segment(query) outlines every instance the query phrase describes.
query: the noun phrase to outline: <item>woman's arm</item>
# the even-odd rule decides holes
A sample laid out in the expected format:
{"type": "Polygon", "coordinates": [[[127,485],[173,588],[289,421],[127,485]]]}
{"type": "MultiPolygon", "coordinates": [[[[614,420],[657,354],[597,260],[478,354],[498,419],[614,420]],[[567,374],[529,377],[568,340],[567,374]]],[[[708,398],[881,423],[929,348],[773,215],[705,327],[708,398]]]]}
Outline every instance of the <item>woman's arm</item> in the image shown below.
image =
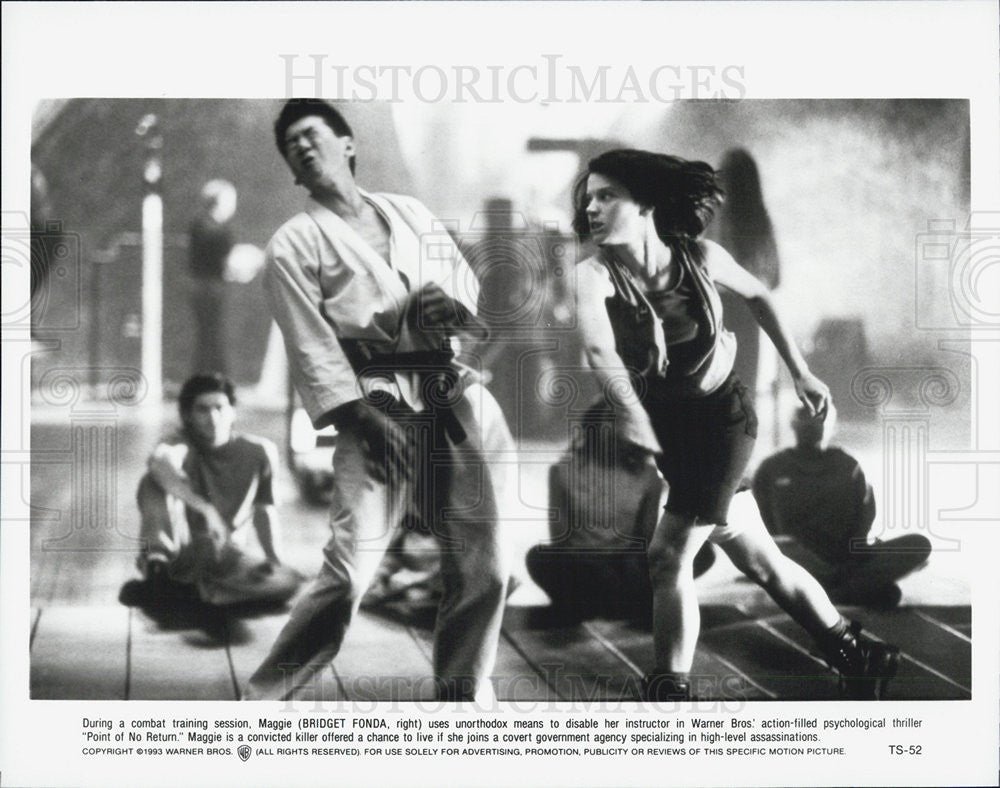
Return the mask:
{"type": "Polygon", "coordinates": [[[716,283],[725,287],[743,298],[757,321],[771,340],[791,373],[798,397],[814,415],[826,412],[830,396],[828,387],[811,373],[800,351],[789,334],[778,314],[769,290],[763,283],[739,265],[726,250],[714,242],[707,241],[702,244],[705,251],[705,263],[710,276],[716,283]]]}
{"type": "Polygon", "coordinates": [[[660,448],[648,416],[632,386],[628,371],[617,352],[614,334],[605,301],[613,292],[610,282],[591,263],[585,262],[578,265],[576,286],[577,319],[586,363],[595,374],[607,401],[613,408],[620,421],[619,430],[623,438],[654,453],[660,453],[660,448]]]}

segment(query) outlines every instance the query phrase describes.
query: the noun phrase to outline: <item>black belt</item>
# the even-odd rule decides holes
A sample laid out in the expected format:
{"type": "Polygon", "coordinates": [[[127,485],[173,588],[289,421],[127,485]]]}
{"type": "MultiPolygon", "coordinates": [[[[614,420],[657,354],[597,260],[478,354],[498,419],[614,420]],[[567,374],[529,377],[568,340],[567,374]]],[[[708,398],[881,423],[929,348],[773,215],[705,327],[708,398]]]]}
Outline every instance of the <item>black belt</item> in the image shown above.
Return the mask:
{"type": "Polygon", "coordinates": [[[421,397],[434,417],[434,427],[435,441],[446,435],[456,446],[468,438],[453,409],[459,384],[459,374],[452,364],[454,354],[450,347],[437,350],[420,350],[383,353],[373,353],[363,342],[356,340],[341,340],[341,344],[349,361],[359,378],[367,375],[400,372],[421,372],[423,387],[421,397]]]}

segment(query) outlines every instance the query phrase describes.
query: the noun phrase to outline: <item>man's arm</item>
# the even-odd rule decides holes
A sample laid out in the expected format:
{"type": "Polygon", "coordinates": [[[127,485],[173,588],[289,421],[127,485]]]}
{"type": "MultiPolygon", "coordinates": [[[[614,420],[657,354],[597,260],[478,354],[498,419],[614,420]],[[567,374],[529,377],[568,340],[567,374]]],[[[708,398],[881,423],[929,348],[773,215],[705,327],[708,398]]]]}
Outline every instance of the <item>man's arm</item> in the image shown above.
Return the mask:
{"type": "Polygon", "coordinates": [[[277,565],[281,564],[277,548],[277,540],[279,528],[276,506],[268,504],[259,504],[254,507],[253,518],[253,525],[263,552],[269,563],[277,565]]]}
{"type": "Polygon", "coordinates": [[[316,430],[333,424],[340,432],[346,424],[355,424],[363,437],[369,471],[376,479],[385,480],[389,475],[406,473],[406,439],[404,431],[382,412],[390,403],[371,396],[364,398],[355,373],[331,325],[324,316],[325,300],[319,280],[320,262],[305,240],[290,233],[273,239],[268,247],[265,274],[265,287],[272,313],[282,332],[294,384],[316,430]]]}
{"type": "Polygon", "coordinates": [[[157,446],[148,460],[148,470],[155,482],[167,493],[181,500],[189,507],[203,516],[207,525],[208,531],[207,535],[218,545],[228,539],[230,529],[216,508],[210,500],[198,494],[192,487],[188,478],[181,469],[188,447],[183,444],[172,445],[163,443],[157,446]]]}
{"type": "Polygon", "coordinates": [[[252,521],[258,540],[268,562],[275,565],[281,564],[278,552],[278,543],[280,530],[276,504],[276,476],[279,465],[278,452],[276,445],[268,439],[248,436],[248,438],[258,443],[263,453],[260,460],[259,482],[253,504],[252,521]]]}
{"type": "Polygon", "coordinates": [[[281,331],[290,365],[293,382],[315,427],[320,429],[334,422],[332,412],[339,407],[359,399],[361,394],[355,373],[342,348],[333,328],[323,315],[324,297],[319,281],[320,262],[316,252],[307,248],[306,238],[276,237],[267,247],[264,282],[270,309],[281,331]]]}

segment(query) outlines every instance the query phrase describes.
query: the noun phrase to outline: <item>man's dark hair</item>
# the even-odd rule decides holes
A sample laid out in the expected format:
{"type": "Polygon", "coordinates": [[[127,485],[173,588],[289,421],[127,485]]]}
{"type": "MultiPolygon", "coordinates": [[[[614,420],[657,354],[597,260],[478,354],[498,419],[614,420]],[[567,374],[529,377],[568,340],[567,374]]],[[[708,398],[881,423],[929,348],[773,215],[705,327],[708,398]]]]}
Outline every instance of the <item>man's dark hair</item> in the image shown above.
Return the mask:
{"type": "Polygon", "coordinates": [[[225,377],[219,374],[197,374],[186,380],[181,389],[179,396],[179,409],[182,419],[190,413],[195,400],[202,394],[220,392],[226,395],[231,405],[235,405],[236,401],[234,387],[232,383],[225,377]]]}
{"type": "MultiPolygon", "coordinates": [[[[294,98],[286,102],[274,124],[275,141],[278,149],[282,156],[286,156],[285,139],[288,128],[295,123],[306,117],[315,116],[321,118],[333,131],[337,137],[353,136],[353,132],[350,126],[340,113],[332,106],[326,102],[318,99],[294,98]]],[[[349,162],[352,175],[355,171],[355,156],[351,155],[349,162]]]]}

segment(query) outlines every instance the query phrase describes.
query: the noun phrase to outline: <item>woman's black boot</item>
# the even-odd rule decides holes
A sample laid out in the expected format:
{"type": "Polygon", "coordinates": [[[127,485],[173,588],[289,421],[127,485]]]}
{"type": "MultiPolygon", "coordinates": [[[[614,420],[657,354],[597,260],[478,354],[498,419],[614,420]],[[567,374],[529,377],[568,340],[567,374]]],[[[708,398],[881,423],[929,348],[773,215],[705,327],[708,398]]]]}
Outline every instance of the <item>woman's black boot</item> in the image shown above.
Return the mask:
{"type": "Polygon", "coordinates": [[[899,662],[899,647],[876,640],[864,634],[859,623],[852,621],[843,633],[838,636],[824,649],[828,663],[840,676],[841,693],[844,698],[856,700],[880,700],[884,698],[887,684],[896,674],[899,662]]]}
{"type": "Polygon", "coordinates": [[[666,672],[652,672],[644,677],[642,683],[643,700],[657,702],[691,701],[691,687],[687,674],[682,674],[666,672]]]}

